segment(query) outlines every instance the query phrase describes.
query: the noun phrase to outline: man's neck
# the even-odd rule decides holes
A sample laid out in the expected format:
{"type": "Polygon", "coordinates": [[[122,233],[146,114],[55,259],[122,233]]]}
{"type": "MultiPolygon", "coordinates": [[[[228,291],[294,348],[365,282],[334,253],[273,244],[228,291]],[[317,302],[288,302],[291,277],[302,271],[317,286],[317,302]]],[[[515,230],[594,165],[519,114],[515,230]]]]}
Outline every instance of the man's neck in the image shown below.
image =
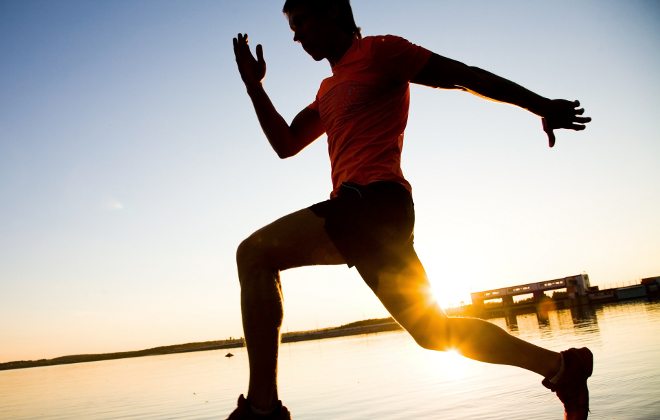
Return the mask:
{"type": "Polygon", "coordinates": [[[333,47],[332,51],[327,58],[327,59],[332,68],[337,64],[350,48],[354,40],[354,36],[347,36],[342,34],[343,36],[337,38],[337,41],[333,47]]]}

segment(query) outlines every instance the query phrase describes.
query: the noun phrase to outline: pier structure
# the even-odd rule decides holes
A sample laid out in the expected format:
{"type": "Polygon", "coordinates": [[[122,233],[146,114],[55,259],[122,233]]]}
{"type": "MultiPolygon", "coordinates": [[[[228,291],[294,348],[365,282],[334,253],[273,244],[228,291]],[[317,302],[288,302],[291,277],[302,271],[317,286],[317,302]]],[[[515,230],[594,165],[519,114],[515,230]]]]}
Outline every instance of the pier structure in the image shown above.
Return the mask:
{"type": "Polygon", "coordinates": [[[549,290],[566,289],[567,299],[573,304],[580,304],[588,302],[588,292],[591,286],[590,285],[588,274],[579,274],[562,278],[537,282],[471,293],[472,305],[477,309],[483,308],[485,302],[490,300],[501,299],[503,307],[508,307],[514,304],[514,297],[519,295],[532,294],[534,302],[540,302],[545,296],[544,292],[549,290]]]}

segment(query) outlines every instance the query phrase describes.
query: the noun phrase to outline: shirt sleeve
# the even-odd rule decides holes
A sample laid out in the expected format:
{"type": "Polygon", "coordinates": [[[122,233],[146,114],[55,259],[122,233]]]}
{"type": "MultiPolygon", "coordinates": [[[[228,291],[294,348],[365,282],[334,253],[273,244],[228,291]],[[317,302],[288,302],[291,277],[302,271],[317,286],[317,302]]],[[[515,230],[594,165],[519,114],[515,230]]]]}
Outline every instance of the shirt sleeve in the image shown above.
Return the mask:
{"type": "Polygon", "coordinates": [[[431,51],[427,49],[412,43],[405,39],[394,35],[375,36],[373,48],[375,61],[396,80],[408,82],[418,74],[418,73],[427,62],[432,53],[431,51]]]}
{"type": "Polygon", "coordinates": [[[318,112],[319,111],[318,98],[317,96],[314,101],[307,106],[307,108],[311,109],[318,112]]]}

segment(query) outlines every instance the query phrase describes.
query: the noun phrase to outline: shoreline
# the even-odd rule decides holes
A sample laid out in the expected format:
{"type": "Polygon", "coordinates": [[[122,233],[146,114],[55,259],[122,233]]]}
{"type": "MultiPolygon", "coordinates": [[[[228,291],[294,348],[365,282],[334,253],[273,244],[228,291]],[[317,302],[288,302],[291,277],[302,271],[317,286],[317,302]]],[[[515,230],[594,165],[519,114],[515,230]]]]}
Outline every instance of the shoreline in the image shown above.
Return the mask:
{"type": "MultiPolygon", "coordinates": [[[[238,339],[230,339],[162,346],[142,350],[106,353],[70,355],[48,359],[13,361],[0,363],[0,371],[32,368],[67,364],[82,363],[140,357],[226,349],[245,347],[243,337],[238,339]]],[[[316,330],[290,332],[282,334],[282,343],[288,343],[373,333],[401,330],[400,326],[391,318],[382,318],[359,321],[340,326],[316,330]]]]}
{"type": "MultiPolygon", "coordinates": [[[[90,362],[193,352],[245,347],[244,338],[238,338],[162,346],[142,350],[107,353],[70,355],[48,359],[13,361],[0,363],[0,371],[90,362]]],[[[390,317],[358,321],[339,326],[313,330],[290,332],[282,334],[281,343],[288,343],[334,338],[356,335],[402,330],[401,326],[390,317]]],[[[464,316],[488,319],[499,317],[509,318],[519,314],[539,312],[538,302],[529,301],[507,307],[496,306],[478,311],[470,305],[456,308],[448,308],[445,312],[450,316],[464,316]]],[[[643,299],[648,301],[648,297],[640,297],[636,296],[628,299],[602,300],[583,305],[571,307],[561,300],[547,299],[554,303],[551,309],[569,309],[581,312],[601,306],[643,299]]]]}

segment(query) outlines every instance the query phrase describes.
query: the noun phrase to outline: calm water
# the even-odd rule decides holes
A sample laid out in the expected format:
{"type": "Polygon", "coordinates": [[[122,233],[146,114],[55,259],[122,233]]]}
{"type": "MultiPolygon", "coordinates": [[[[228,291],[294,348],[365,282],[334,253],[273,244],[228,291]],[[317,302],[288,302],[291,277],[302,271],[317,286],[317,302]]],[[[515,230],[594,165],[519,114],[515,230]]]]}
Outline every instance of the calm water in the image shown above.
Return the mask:
{"type": "MultiPolygon", "coordinates": [[[[562,409],[556,397],[540,385],[541,378],[520,369],[477,363],[451,353],[437,353],[420,349],[405,333],[396,332],[282,345],[280,372],[281,396],[296,419],[561,419],[562,409]]],[[[231,349],[237,357],[225,358],[226,350],[108,361],[0,372],[0,419],[223,419],[233,408],[237,397],[247,387],[247,356],[244,349],[231,349]]],[[[595,371],[590,383],[593,419],[659,419],[660,412],[660,303],[635,302],[595,308],[581,314],[567,310],[551,312],[547,321],[539,321],[535,314],[519,316],[514,320],[496,319],[491,321],[532,342],[557,350],[573,346],[590,346],[596,357],[595,371]]]]}

